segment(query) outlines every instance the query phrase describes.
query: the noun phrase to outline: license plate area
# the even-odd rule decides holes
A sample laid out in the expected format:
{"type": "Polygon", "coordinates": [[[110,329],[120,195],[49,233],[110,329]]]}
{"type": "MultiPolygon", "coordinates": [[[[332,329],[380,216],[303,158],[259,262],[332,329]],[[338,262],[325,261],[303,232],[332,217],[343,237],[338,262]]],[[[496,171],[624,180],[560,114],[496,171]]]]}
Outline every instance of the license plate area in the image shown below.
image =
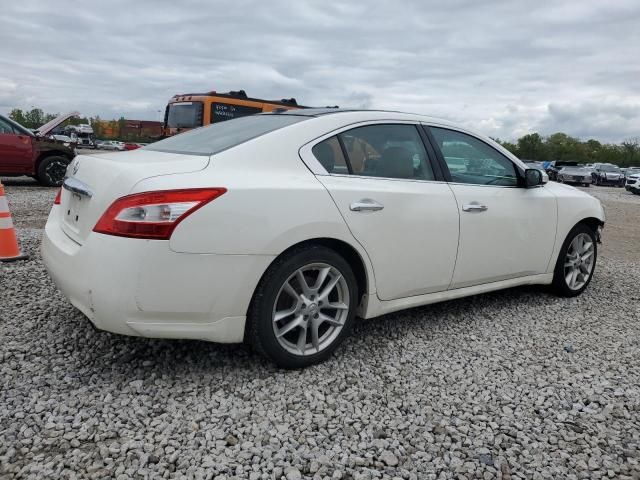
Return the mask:
{"type": "Polygon", "coordinates": [[[63,213],[65,225],[77,233],[79,232],[81,223],[86,210],[86,206],[89,200],[88,198],[73,192],[69,192],[68,199],[63,213]]]}

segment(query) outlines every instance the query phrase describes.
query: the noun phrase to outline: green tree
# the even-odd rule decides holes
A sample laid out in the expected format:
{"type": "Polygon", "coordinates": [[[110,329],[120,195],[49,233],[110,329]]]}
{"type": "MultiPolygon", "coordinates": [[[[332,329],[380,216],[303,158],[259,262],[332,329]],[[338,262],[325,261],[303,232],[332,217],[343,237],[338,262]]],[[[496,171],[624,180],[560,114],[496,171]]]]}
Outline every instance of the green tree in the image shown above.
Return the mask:
{"type": "Polygon", "coordinates": [[[632,166],[636,164],[640,158],[640,149],[639,138],[629,139],[622,142],[622,151],[625,157],[623,158],[625,166],[632,166]]]}
{"type": "Polygon", "coordinates": [[[542,137],[537,133],[531,133],[533,134],[528,134],[517,140],[517,154],[519,158],[537,161],[546,160],[546,149],[542,137]]]}
{"type": "Polygon", "coordinates": [[[10,113],[9,114],[9,118],[24,126],[26,121],[25,116],[22,110],[15,108],[17,109],[12,109],[10,113]]]}

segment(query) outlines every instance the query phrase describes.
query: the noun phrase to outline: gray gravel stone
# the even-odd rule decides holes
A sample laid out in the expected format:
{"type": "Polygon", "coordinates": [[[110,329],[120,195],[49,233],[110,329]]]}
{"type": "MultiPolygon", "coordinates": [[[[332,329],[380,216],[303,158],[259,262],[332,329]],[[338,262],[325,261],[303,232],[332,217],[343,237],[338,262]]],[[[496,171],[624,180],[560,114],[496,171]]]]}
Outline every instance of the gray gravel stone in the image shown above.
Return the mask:
{"type": "MultiPolygon", "coordinates": [[[[42,223],[56,190],[39,188],[25,180],[9,180],[9,200],[23,215],[15,219],[22,248],[31,255],[28,261],[0,266],[0,478],[175,478],[266,479],[299,478],[336,479],[543,478],[640,478],[640,344],[639,263],[600,255],[594,281],[581,297],[560,300],[535,287],[509,290],[416,309],[356,323],[353,336],[326,363],[300,371],[280,371],[243,346],[125,337],[94,330],[55,288],[44,269],[39,254],[42,223]]],[[[607,206],[607,215],[616,218],[616,203],[607,206]]],[[[624,200],[640,207],[640,197],[624,200]]]]}

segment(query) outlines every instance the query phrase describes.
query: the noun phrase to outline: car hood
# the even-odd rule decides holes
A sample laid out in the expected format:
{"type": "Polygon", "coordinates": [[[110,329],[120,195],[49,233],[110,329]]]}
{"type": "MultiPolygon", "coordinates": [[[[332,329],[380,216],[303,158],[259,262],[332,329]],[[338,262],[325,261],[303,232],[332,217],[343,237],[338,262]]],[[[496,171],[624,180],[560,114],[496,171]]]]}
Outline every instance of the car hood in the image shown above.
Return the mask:
{"type": "Polygon", "coordinates": [[[68,119],[73,117],[80,116],[79,112],[70,112],[59,116],[47,123],[34,130],[34,134],[35,133],[41,136],[46,136],[54,129],[68,119]]]}

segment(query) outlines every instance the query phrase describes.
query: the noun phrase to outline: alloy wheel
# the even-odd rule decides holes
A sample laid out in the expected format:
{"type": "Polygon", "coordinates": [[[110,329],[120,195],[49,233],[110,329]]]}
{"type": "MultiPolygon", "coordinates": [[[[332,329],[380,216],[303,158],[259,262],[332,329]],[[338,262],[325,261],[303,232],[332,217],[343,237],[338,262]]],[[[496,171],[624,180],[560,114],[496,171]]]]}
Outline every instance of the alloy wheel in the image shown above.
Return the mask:
{"type": "Polygon", "coordinates": [[[582,288],[588,281],[592,272],[594,264],[594,258],[595,247],[592,239],[587,233],[580,233],[572,241],[567,251],[564,264],[564,274],[566,283],[569,289],[576,291],[582,288]]]}
{"type": "Polygon", "coordinates": [[[278,343],[291,354],[302,356],[313,355],[329,347],[339,335],[347,320],[350,306],[350,294],[347,282],[338,269],[326,263],[314,263],[299,268],[287,278],[277,294],[272,313],[273,330],[278,343]]]}

